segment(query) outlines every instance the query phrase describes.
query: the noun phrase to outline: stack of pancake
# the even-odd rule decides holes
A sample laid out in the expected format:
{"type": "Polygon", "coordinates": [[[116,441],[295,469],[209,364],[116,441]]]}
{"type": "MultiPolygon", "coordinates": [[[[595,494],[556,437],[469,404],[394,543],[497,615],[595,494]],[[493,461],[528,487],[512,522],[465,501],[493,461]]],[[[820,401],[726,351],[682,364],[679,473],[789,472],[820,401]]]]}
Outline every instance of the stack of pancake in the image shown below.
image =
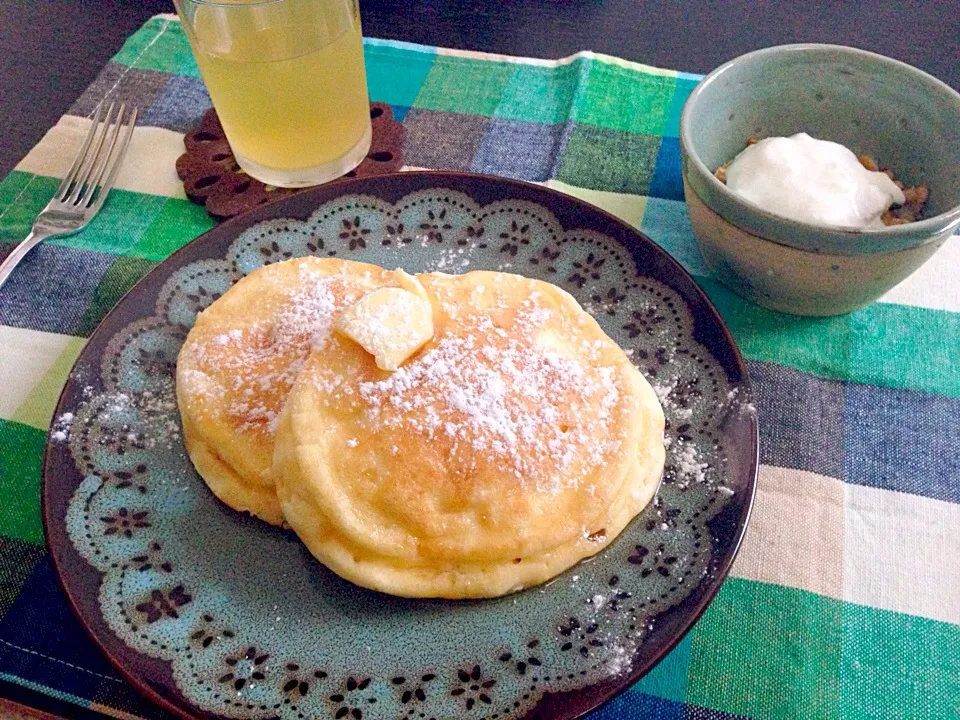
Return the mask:
{"type": "Polygon", "coordinates": [[[621,350],[569,294],[547,283],[505,273],[477,272],[456,276],[437,273],[416,275],[338,259],[303,258],[266,266],[245,277],[200,315],[178,356],[177,391],[187,448],[194,465],[216,496],[230,507],[292,529],[320,561],[339,575],[365,587],[403,596],[460,598],[497,596],[545,581],[608,545],[653,497],[663,468],[663,414],[653,390],[621,350]]]}

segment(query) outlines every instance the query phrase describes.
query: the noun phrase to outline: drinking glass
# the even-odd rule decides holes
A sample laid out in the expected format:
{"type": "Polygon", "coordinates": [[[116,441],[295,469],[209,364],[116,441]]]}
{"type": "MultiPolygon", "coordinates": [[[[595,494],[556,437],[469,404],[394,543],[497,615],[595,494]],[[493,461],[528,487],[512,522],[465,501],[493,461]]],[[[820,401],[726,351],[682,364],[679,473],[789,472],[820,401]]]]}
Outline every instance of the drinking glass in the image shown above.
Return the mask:
{"type": "Polygon", "coordinates": [[[273,186],[294,187],[319,184],[341,176],[358,165],[370,149],[371,131],[358,0],[174,0],[202,75],[238,164],[250,175],[273,186]]]}

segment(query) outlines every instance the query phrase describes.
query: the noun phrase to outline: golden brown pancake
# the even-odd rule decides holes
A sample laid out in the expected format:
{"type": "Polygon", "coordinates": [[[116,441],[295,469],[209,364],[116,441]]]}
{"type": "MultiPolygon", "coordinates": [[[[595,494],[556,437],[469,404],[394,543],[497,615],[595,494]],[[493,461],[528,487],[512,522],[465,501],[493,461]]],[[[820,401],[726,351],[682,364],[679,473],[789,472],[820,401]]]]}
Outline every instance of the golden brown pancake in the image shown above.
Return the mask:
{"type": "Polygon", "coordinates": [[[276,526],[283,522],[272,475],[273,442],[278,420],[288,394],[312,349],[321,349],[329,339],[336,314],[372,289],[394,283],[394,274],[376,266],[356,262],[308,257],[265,266],[249,274],[199,315],[180,352],[177,367],[177,393],[187,450],[196,468],[216,496],[235,510],[249,512],[276,526]]]}
{"type": "Polygon", "coordinates": [[[395,372],[379,369],[373,356],[349,338],[336,334],[311,354],[288,399],[277,432],[273,475],[284,517],[316,557],[339,575],[363,586],[402,596],[461,598],[497,596],[545,581],[608,545],[653,497],[664,465],[663,414],[653,390],[621,350],[569,294],[547,283],[503,273],[475,272],[460,276],[419,275],[433,309],[434,337],[395,372]]]}

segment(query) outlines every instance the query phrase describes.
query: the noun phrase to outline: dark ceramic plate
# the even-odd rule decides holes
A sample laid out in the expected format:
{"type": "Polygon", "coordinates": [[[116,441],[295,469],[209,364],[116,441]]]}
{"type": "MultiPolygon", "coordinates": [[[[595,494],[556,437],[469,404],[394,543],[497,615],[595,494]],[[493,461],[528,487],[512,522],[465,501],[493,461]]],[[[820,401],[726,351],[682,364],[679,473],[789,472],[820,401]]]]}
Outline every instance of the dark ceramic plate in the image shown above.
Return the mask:
{"type": "Polygon", "coordinates": [[[681,267],[653,242],[613,217],[570,197],[525,183],[454,173],[407,173],[338,184],[289,197],[212,230],[172,256],[143,279],[106,318],[82,352],[60,398],[44,468],[44,519],[52,556],[76,612],[104,652],[132,683],[163,707],[189,717],[274,718],[573,718],[597,706],[640,678],[682,638],[715,595],[733,560],[746,525],[755,488],[758,440],[751,391],[742,359],[715,309],[681,267]],[[366,261],[409,271],[503,269],[551,281],[571,292],[633,359],[660,393],[667,417],[668,463],[656,499],[609,548],[544,586],[495,600],[462,602],[404,600],[360,589],[328,572],[289,534],[227,509],[210,494],[185,455],[172,391],[176,354],[196,315],[246,273],[266,263],[311,253],[366,261]]]}

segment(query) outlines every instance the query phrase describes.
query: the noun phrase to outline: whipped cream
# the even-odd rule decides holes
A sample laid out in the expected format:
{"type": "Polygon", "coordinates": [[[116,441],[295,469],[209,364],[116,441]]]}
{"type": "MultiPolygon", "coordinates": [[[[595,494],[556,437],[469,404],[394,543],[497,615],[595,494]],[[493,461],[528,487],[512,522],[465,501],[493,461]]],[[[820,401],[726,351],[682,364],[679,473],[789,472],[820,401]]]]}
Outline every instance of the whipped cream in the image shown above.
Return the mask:
{"type": "Polygon", "coordinates": [[[870,172],[861,165],[855,154],[841,144],[815,139],[803,132],[789,137],[774,137],[761,140],[743,150],[726,169],[727,186],[735,193],[776,215],[816,225],[864,228],[883,228],[882,214],[892,206],[905,203],[904,194],[884,172],[870,172]]]}

